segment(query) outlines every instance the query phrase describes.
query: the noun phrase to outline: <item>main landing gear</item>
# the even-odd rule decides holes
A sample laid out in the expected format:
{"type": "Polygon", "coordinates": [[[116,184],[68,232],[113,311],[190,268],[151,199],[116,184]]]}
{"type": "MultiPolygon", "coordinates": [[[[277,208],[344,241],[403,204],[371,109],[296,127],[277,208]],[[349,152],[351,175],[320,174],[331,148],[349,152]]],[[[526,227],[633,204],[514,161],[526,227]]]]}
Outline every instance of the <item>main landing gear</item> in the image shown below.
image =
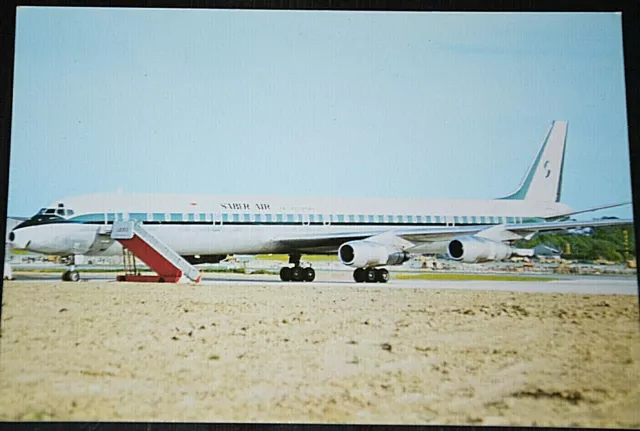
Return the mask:
{"type": "Polygon", "coordinates": [[[365,282],[370,283],[386,283],[389,279],[389,271],[383,268],[379,269],[373,268],[357,268],[353,274],[354,280],[359,283],[365,282]]]}
{"type": "Polygon", "coordinates": [[[62,275],[62,281],[66,281],[77,282],[80,280],[80,276],[79,272],[75,270],[75,256],[71,256],[69,260],[70,260],[69,270],[65,271],[62,275]]]}
{"type": "Polygon", "coordinates": [[[289,260],[289,264],[293,264],[293,267],[286,266],[281,268],[280,272],[280,276],[281,280],[286,282],[291,281],[301,281],[312,282],[315,278],[315,272],[313,268],[309,267],[304,268],[300,266],[300,254],[291,254],[289,260]]]}

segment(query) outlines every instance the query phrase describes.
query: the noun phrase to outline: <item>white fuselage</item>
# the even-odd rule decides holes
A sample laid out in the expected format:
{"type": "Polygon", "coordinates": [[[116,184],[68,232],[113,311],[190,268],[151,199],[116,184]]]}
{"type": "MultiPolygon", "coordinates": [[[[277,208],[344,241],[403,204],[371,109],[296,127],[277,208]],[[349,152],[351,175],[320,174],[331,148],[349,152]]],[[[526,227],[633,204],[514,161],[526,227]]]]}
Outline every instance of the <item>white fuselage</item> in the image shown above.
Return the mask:
{"type": "MultiPolygon", "coordinates": [[[[277,238],[309,234],[372,231],[391,231],[397,228],[450,226],[540,222],[545,218],[571,211],[567,206],[559,203],[524,200],[420,200],[416,199],[279,197],[135,194],[116,193],[112,194],[96,194],[66,198],[53,203],[41,211],[44,217],[61,216],[50,222],[23,226],[15,231],[14,246],[49,254],[115,255],[121,253],[120,244],[99,235],[105,226],[119,220],[135,219],[142,222],[146,230],[181,255],[207,255],[285,253],[292,251],[279,243],[277,238]]],[[[337,247],[300,250],[311,253],[334,253],[337,247]]]]}

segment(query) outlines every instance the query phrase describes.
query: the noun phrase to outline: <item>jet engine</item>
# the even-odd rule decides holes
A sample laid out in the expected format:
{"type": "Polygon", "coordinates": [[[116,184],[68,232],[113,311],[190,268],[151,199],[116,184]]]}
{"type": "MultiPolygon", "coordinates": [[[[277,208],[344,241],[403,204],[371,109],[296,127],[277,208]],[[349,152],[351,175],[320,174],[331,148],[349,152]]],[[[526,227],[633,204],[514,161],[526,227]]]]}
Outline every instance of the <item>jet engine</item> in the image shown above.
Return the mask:
{"type": "Polygon", "coordinates": [[[506,244],[472,236],[454,238],[447,246],[447,253],[450,258],[457,261],[461,261],[465,263],[477,263],[491,261],[502,260],[508,258],[515,253],[515,249],[506,244]]]}
{"type": "Polygon", "coordinates": [[[188,262],[193,265],[197,264],[210,263],[214,264],[218,263],[227,257],[227,255],[189,255],[185,256],[181,256],[188,262]]]}
{"type": "Polygon", "coordinates": [[[371,267],[389,265],[399,265],[406,261],[410,258],[407,252],[390,249],[384,245],[370,241],[364,240],[347,242],[341,246],[338,251],[339,258],[342,263],[348,266],[359,268],[371,267]]]}

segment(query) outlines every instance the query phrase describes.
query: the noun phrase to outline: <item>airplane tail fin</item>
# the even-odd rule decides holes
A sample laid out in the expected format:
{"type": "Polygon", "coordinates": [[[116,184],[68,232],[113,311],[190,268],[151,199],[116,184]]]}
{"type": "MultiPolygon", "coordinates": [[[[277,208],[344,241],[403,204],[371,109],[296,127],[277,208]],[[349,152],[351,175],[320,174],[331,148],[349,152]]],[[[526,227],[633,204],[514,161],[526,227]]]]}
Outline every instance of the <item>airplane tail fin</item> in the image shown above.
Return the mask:
{"type": "Polygon", "coordinates": [[[545,202],[560,202],[562,177],[568,123],[565,121],[553,121],[547,132],[541,147],[517,190],[510,194],[498,199],[513,200],[531,200],[545,202]]]}

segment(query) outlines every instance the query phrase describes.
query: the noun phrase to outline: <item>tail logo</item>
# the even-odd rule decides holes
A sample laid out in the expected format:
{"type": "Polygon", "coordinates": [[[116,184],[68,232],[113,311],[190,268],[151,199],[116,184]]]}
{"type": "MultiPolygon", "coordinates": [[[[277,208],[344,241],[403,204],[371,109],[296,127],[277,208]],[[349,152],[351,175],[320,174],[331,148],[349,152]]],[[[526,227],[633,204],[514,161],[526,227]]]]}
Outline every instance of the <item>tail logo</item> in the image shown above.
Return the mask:
{"type": "Polygon", "coordinates": [[[546,169],[545,178],[547,178],[549,177],[551,173],[551,169],[549,167],[550,163],[551,162],[547,160],[544,164],[543,167],[546,169]]]}

